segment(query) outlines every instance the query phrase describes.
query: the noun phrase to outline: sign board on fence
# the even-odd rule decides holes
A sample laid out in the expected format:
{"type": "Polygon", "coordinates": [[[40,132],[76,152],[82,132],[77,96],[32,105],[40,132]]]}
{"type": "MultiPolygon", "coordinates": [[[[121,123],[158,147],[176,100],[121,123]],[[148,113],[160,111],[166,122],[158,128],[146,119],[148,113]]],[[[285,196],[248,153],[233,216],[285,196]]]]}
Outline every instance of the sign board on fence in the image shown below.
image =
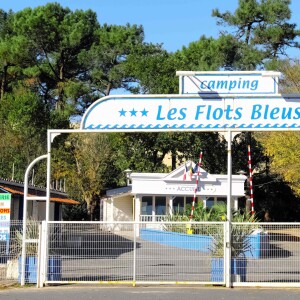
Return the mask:
{"type": "Polygon", "coordinates": [[[11,194],[9,193],[0,193],[0,242],[3,241],[9,241],[10,231],[10,219],[11,199],[11,194]]]}

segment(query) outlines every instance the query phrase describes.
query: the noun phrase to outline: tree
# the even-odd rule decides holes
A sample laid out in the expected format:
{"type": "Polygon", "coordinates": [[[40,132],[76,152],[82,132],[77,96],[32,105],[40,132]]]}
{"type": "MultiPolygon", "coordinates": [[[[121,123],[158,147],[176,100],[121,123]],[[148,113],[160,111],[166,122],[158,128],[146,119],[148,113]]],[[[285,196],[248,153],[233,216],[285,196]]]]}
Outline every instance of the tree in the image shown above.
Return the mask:
{"type": "Polygon", "coordinates": [[[104,24],[98,31],[98,42],[94,44],[91,49],[90,66],[91,71],[90,76],[93,89],[100,92],[100,95],[108,96],[112,90],[122,88],[128,90],[133,80],[133,78],[126,73],[125,66],[128,55],[132,52],[135,47],[139,47],[142,45],[144,38],[144,31],[142,26],[126,24],[125,26],[111,25],[104,24]]]}
{"type": "MultiPolygon", "coordinates": [[[[15,171],[14,178],[18,180],[23,180],[26,168],[31,161],[39,155],[44,154],[46,146],[44,142],[47,128],[47,122],[49,116],[45,110],[41,97],[34,93],[27,87],[20,85],[16,85],[13,89],[13,93],[6,94],[1,102],[0,109],[0,117],[1,121],[0,128],[0,177],[11,177],[13,163],[15,171]],[[11,176],[6,176],[7,173],[11,176]]],[[[36,172],[37,184],[42,177],[41,173],[36,172]]]]}
{"type": "Polygon", "coordinates": [[[12,91],[14,85],[18,84],[18,81],[23,79],[24,77],[22,70],[27,67],[31,60],[32,53],[30,48],[28,45],[28,41],[25,37],[16,34],[13,28],[13,24],[15,15],[12,11],[6,12],[0,9],[0,101],[4,99],[5,94],[12,91]]]}
{"type": "Polygon", "coordinates": [[[15,14],[14,21],[14,31],[18,36],[23,36],[30,42],[30,46],[35,52],[33,57],[35,62],[23,71],[30,77],[36,78],[38,91],[43,97],[45,103],[49,110],[58,110],[65,111],[67,120],[74,113],[78,98],[87,93],[87,90],[82,83],[87,71],[86,60],[86,56],[96,38],[95,33],[99,25],[95,13],[90,10],[85,11],[77,10],[74,12],[67,8],[63,8],[57,3],[50,3],[33,9],[28,8],[15,14]]]}
{"type": "Polygon", "coordinates": [[[284,135],[276,133],[277,132],[266,133],[258,137],[261,141],[265,148],[266,153],[271,157],[271,164],[270,166],[272,171],[281,175],[287,183],[288,182],[297,195],[300,195],[300,180],[299,171],[300,161],[299,148],[300,136],[299,132],[291,131],[293,132],[286,132],[284,135]]]}
{"type": "MultiPolygon", "coordinates": [[[[280,174],[285,181],[288,182],[296,194],[300,196],[300,177],[298,173],[299,163],[299,147],[300,135],[298,131],[290,131],[284,133],[272,132],[256,135],[264,147],[265,149],[265,154],[271,157],[271,163],[270,165],[271,171],[280,174]]],[[[281,82],[280,89],[283,93],[300,93],[300,83],[299,79],[300,71],[300,63],[296,59],[294,62],[289,60],[284,60],[282,61],[277,61],[276,64],[278,69],[283,74],[281,82]]]]}
{"type": "MultiPolygon", "coordinates": [[[[300,31],[296,29],[296,24],[292,23],[288,23],[291,17],[290,0],[239,0],[239,5],[233,14],[228,11],[222,13],[217,9],[213,10],[212,15],[218,19],[217,25],[227,25],[233,27],[233,35],[239,40],[249,46],[253,46],[255,51],[257,51],[262,55],[262,59],[270,59],[279,57],[281,55],[286,55],[286,47],[299,47],[299,45],[296,41],[296,38],[300,35],[300,31]]],[[[250,54],[254,53],[252,50],[250,54]]]]}
{"type": "Polygon", "coordinates": [[[298,59],[290,60],[292,59],[286,59],[282,60],[278,60],[271,63],[268,67],[277,70],[282,73],[282,75],[280,79],[279,91],[284,94],[295,94],[300,93],[300,60],[298,59]]]}
{"type": "Polygon", "coordinates": [[[92,133],[90,134],[71,134],[65,142],[64,151],[61,152],[61,156],[56,156],[55,165],[60,164],[60,171],[66,170],[62,174],[68,176],[68,183],[67,181],[68,190],[73,192],[77,198],[81,198],[87,203],[87,212],[91,219],[92,220],[98,217],[94,215],[97,208],[99,209],[100,199],[105,189],[115,186],[121,173],[115,166],[116,153],[111,146],[111,136],[107,134],[92,133]],[[76,196],[76,191],[79,192],[76,196]]]}

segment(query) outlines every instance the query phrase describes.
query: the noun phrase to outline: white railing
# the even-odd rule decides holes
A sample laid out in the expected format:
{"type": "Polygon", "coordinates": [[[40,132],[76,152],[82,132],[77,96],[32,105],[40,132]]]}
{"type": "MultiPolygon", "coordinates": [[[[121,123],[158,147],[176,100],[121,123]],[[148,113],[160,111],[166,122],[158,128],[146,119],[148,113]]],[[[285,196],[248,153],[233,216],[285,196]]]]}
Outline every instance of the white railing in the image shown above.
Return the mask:
{"type": "Polygon", "coordinates": [[[167,215],[140,215],[140,222],[160,222],[166,219],[167,215]]]}

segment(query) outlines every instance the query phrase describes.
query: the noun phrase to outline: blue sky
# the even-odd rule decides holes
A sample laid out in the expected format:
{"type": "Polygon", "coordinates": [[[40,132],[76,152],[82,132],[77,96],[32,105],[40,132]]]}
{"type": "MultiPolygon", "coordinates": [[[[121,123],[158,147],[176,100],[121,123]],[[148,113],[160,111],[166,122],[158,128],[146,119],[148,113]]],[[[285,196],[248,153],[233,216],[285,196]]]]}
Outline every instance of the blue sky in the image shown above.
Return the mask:
{"type": "MultiPolygon", "coordinates": [[[[198,40],[201,35],[217,37],[218,33],[221,28],[216,25],[216,19],[211,16],[212,9],[219,8],[221,12],[228,10],[232,12],[238,7],[238,0],[59,0],[55,1],[39,0],[19,0],[15,1],[7,0],[0,0],[0,8],[6,11],[11,9],[15,12],[23,9],[29,6],[33,8],[51,2],[58,2],[64,7],[68,7],[73,10],[78,9],[86,10],[91,9],[97,13],[98,19],[101,24],[106,23],[110,24],[123,25],[127,23],[134,24],[143,25],[145,33],[145,41],[155,43],[163,43],[163,48],[170,52],[178,50],[192,42],[198,40]]],[[[291,8],[292,12],[292,22],[296,23],[300,29],[300,0],[292,0],[291,8]]],[[[299,50],[291,52],[291,56],[299,55],[299,50]]]]}

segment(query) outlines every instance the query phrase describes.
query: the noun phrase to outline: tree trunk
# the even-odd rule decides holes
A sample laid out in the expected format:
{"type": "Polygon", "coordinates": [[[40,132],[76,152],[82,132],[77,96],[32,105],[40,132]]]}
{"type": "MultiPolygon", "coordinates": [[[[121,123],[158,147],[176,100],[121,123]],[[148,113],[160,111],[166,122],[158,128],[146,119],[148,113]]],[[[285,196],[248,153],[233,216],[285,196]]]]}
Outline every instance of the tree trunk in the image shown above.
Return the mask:
{"type": "Polygon", "coordinates": [[[0,99],[3,100],[6,89],[7,73],[8,67],[6,64],[3,69],[3,76],[1,82],[1,88],[0,95],[0,99]]]}

